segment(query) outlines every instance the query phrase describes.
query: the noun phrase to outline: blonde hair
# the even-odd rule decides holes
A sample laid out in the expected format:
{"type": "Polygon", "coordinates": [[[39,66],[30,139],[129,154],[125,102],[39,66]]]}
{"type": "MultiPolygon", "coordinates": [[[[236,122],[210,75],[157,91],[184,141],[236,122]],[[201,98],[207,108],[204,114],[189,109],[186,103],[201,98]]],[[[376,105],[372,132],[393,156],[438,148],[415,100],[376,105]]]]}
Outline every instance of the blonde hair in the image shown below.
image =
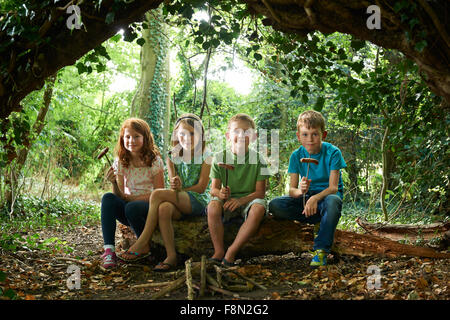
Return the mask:
{"type": "Polygon", "coordinates": [[[297,121],[297,130],[299,130],[302,125],[306,126],[308,128],[320,128],[323,134],[324,131],[325,133],[325,119],[321,113],[313,110],[307,110],[300,114],[297,121]]]}
{"type": "Polygon", "coordinates": [[[232,122],[237,121],[244,121],[248,123],[251,127],[252,129],[256,129],[256,126],[254,120],[248,115],[244,113],[238,113],[230,118],[228,122],[227,129],[229,129],[232,122]]]}
{"type": "MultiPolygon", "coordinates": [[[[206,145],[204,130],[204,128],[201,118],[196,115],[191,113],[187,113],[182,115],[177,119],[172,135],[172,147],[175,148],[179,143],[178,139],[174,138],[176,135],[177,130],[181,124],[184,124],[189,126],[195,129],[195,123],[196,121],[200,124],[202,132],[201,131],[202,152],[204,152],[206,145]]],[[[181,155],[182,155],[183,149],[181,149],[180,154],[181,155]]],[[[197,146],[193,147],[196,148],[197,146]]]]}
{"type": "Polygon", "coordinates": [[[123,122],[120,131],[118,140],[115,148],[115,152],[119,160],[124,167],[128,167],[130,163],[131,159],[131,153],[125,149],[124,144],[124,133],[126,128],[132,129],[142,135],[144,139],[142,148],[140,151],[141,155],[141,159],[150,167],[151,167],[156,158],[160,153],[158,148],[154,142],[154,139],[149,126],[147,122],[141,119],[137,118],[129,118],[123,122]]]}

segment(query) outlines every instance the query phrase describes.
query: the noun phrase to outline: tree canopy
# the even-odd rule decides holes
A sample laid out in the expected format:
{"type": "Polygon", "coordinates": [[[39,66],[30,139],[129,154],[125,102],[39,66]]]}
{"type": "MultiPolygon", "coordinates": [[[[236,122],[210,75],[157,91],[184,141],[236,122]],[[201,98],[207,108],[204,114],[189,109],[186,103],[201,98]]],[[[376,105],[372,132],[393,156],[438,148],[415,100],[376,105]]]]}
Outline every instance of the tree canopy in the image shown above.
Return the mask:
{"type": "MultiPolygon", "coordinates": [[[[283,36],[293,48],[304,42],[308,33],[318,30],[326,34],[336,31],[353,35],[359,39],[368,40],[382,47],[397,49],[417,63],[428,86],[437,94],[445,98],[446,104],[442,106],[447,109],[450,99],[450,85],[449,81],[450,63],[450,51],[447,19],[449,2],[445,1],[417,1],[399,0],[392,3],[388,1],[379,1],[381,29],[368,29],[367,22],[371,15],[366,12],[371,3],[364,1],[353,1],[339,0],[321,1],[251,0],[201,1],[197,0],[185,1],[176,0],[164,2],[165,9],[170,12],[189,19],[195,9],[208,5],[219,11],[237,11],[231,24],[209,29],[206,25],[198,25],[198,36],[211,37],[207,43],[216,46],[222,41],[230,42],[242,26],[239,22],[248,16],[256,23],[247,25],[255,31],[250,33],[257,37],[259,28],[256,17],[264,16],[263,23],[288,34],[296,34],[296,37],[283,36]]],[[[163,0],[150,0],[122,1],[118,0],[100,1],[85,1],[79,5],[82,22],[81,29],[67,27],[69,18],[73,19],[74,13],[67,13],[72,1],[57,0],[53,1],[25,1],[6,0],[1,2],[3,15],[0,20],[0,56],[1,80],[0,91],[1,119],[6,119],[11,112],[20,109],[20,101],[30,92],[43,86],[45,79],[64,66],[69,65],[94,48],[99,48],[97,54],[102,54],[101,43],[115,34],[119,28],[125,28],[132,22],[142,20],[145,12],[160,5],[163,0]]]]}

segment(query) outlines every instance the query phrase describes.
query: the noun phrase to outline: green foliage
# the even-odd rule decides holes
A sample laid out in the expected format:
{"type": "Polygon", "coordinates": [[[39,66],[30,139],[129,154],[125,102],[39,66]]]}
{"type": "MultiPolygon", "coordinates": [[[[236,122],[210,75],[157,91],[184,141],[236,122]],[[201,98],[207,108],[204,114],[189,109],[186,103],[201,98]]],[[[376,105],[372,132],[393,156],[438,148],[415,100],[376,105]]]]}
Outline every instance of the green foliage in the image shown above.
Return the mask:
{"type": "MultiPolygon", "coordinates": [[[[164,130],[163,125],[164,114],[166,113],[166,103],[168,96],[165,84],[167,80],[166,69],[166,61],[168,58],[168,42],[163,32],[165,28],[164,22],[159,19],[154,18],[146,21],[149,33],[147,39],[156,56],[152,81],[149,90],[149,98],[150,104],[148,107],[149,111],[147,116],[145,119],[149,124],[155,139],[155,141],[161,151],[163,150],[164,141],[163,130],[164,130]]],[[[162,16],[158,15],[159,18],[162,16]]]]}
{"type": "MultiPolygon", "coordinates": [[[[139,51],[148,40],[158,55],[154,80],[149,93],[152,107],[148,119],[157,140],[161,145],[162,122],[167,94],[163,87],[163,64],[170,45],[176,50],[181,72],[173,77],[171,87],[178,113],[187,112],[200,113],[202,89],[196,86],[203,77],[206,50],[212,50],[212,57],[209,75],[233,68],[234,56],[239,56],[251,68],[260,72],[261,77],[248,97],[238,94],[229,86],[216,79],[208,81],[207,109],[203,119],[205,126],[225,132],[226,120],[238,112],[246,112],[254,118],[259,128],[280,130],[280,172],[269,180],[268,199],[285,194],[288,177],[286,172],[290,154],[299,146],[295,134],[297,116],[303,111],[312,108],[322,112],[327,119],[328,141],[340,147],[349,167],[342,172],[346,187],[344,211],[340,227],[353,228],[354,218],[361,214],[374,223],[382,218],[378,203],[381,184],[381,139],[386,126],[390,129],[387,149],[393,158],[387,200],[390,211],[394,212],[402,205],[395,221],[431,221],[429,213],[441,210],[449,196],[449,116],[439,112],[442,99],[432,94],[424,82],[417,67],[397,51],[380,49],[374,45],[340,33],[326,35],[316,32],[300,35],[290,35],[264,27],[259,16],[251,16],[243,5],[233,0],[222,1],[176,0],[162,7],[164,19],[174,29],[163,34],[163,18],[134,24],[87,54],[73,65],[59,71],[45,128],[32,147],[24,176],[47,177],[79,185],[86,192],[101,188],[106,163],[94,159],[99,150],[107,146],[113,149],[120,124],[129,115],[134,89],[113,92],[109,89],[118,75],[134,81],[139,73],[139,51]],[[211,20],[198,18],[198,12],[211,12],[211,20]],[[143,30],[152,30],[149,40],[143,37],[143,30]],[[221,63],[213,59],[219,55],[224,57],[221,63]]],[[[44,21],[30,18],[39,10],[45,11],[50,2],[29,1],[19,8],[16,1],[1,1],[1,10],[8,11],[0,22],[0,27],[13,39],[33,39],[44,21]]],[[[20,148],[41,106],[43,90],[29,94],[23,102],[24,111],[10,115],[5,132],[7,138],[0,147],[2,169],[8,165],[5,147],[20,148]]],[[[409,26],[406,36],[418,51],[427,50],[426,36],[416,16],[417,6],[405,0],[392,3],[394,10],[402,15],[402,23],[409,26]]],[[[39,206],[36,198],[27,205],[28,200],[20,198],[14,210],[20,215],[29,212],[37,224],[50,225],[67,209],[65,204],[48,202],[39,206]],[[57,206],[65,208],[59,214],[57,206]]],[[[2,232],[3,244],[42,245],[36,238],[7,238],[17,233],[2,232]]],[[[116,1],[115,9],[106,16],[106,23],[113,22],[121,1],[116,1]]],[[[0,43],[0,53],[8,49],[12,42],[0,43]]],[[[37,44],[50,40],[44,36],[37,44]]],[[[81,204],[76,210],[84,211],[81,204]]]]}
{"type": "Polygon", "coordinates": [[[72,250],[66,242],[54,237],[45,239],[41,239],[39,233],[32,233],[42,228],[55,227],[65,230],[69,230],[79,225],[91,225],[99,222],[99,205],[94,202],[88,202],[76,199],[60,198],[56,198],[49,200],[43,200],[38,197],[27,197],[23,196],[17,200],[15,217],[10,220],[9,214],[4,207],[0,213],[0,226],[1,232],[0,241],[0,245],[3,249],[15,251],[19,247],[26,247],[30,249],[62,251],[71,252],[72,250]]]}

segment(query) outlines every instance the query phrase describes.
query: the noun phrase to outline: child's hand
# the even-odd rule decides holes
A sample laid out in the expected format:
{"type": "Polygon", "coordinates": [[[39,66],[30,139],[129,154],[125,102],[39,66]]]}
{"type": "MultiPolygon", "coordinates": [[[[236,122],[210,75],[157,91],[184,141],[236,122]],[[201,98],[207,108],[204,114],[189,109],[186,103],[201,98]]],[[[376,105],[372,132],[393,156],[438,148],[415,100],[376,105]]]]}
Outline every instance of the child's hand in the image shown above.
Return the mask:
{"type": "Polygon", "coordinates": [[[178,176],[176,176],[171,179],[170,184],[171,189],[176,190],[180,190],[182,186],[180,177],[178,176]]]}
{"type": "Polygon", "coordinates": [[[302,213],[303,214],[307,217],[311,216],[317,213],[317,206],[318,202],[316,198],[317,197],[311,196],[308,200],[305,205],[305,207],[302,213]]]}
{"type": "Polygon", "coordinates": [[[240,199],[236,198],[232,198],[225,202],[224,206],[223,204],[223,209],[229,211],[233,212],[233,211],[237,209],[242,205],[240,199]]]}
{"type": "Polygon", "coordinates": [[[105,176],[105,177],[109,182],[114,183],[116,182],[116,175],[113,168],[111,166],[105,176]]]}
{"type": "Polygon", "coordinates": [[[308,192],[310,184],[312,180],[310,179],[306,179],[306,177],[302,177],[301,181],[300,182],[300,189],[302,193],[302,194],[306,194],[308,192]]]}
{"type": "Polygon", "coordinates": [[[230,196],[231,192],[229,187],[222,187],[220,190],[218,198],[224,201],[228,200],[230,196]]]}

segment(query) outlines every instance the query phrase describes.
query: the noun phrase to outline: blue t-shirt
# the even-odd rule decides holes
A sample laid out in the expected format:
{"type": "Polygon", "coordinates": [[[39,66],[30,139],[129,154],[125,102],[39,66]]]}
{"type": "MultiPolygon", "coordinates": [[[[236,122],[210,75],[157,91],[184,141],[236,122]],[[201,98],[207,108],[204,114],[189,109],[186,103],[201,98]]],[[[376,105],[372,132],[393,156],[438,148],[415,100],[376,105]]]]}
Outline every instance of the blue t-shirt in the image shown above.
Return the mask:
{"type": "MultiPolygon", "coordinates": [[[[290,158],[289,163],[288,173],[294,173],[300,175],[299,179],[304,176],[306,176],[308,163],[301,163],[300,158],[313,158],[319,161],[318,165],[310,163],[309,168],[308,179],[312,180],[309,189],[312,192],[317,193],[329,187],[329,179],[331,170],[338,170],[347,167],[340,150],[335,146],[326,142],[322,142],[321,151],[317,154],[309,154],[303,146],[302,146],[293,152],[290,158]]],[[[341,173],[339,171],[339,179],[337,195],[343,199],[343,185],[341,173]]]]}

